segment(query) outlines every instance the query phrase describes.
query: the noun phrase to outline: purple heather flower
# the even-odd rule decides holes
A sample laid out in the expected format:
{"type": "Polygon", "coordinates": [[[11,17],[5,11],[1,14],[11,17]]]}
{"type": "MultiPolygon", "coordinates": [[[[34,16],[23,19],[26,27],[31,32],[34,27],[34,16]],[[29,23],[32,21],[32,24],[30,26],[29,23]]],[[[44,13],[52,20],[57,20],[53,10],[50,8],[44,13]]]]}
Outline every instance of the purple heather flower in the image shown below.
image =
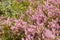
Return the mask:
{"type": "Polygon", "coordinates": [[[45,33],[44,33],[47,38],[51,38],[54,39],[55,37],[56,36],[52,33],[53,32],[48,29],[45,29],[45,33]]]}

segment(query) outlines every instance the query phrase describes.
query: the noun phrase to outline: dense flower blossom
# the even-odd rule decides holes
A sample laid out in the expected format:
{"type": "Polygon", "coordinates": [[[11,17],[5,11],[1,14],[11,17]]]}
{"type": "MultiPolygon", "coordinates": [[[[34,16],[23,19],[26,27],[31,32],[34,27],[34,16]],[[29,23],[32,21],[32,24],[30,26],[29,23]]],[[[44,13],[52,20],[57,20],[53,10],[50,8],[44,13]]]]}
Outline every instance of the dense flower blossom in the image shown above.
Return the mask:
{"type": "MultiPolygon", "coordinates": [[[[9,27],[8,29],[6,28],[7,31],[9,29],[9,31],[11,30],[13,35],[14,34],[14,36],[17,36],[17,34],[19,39],[16,39],[16,40],[60,40],[60,10],[59,7],[57,7],[57,5],[60,5],[60,0],[46,0],[46,4],[44,4],[40,2],[40,4],[37,5],[37,8],[34,10],[33,7],[31,6],[34,2],[36,2],[37,0],[35,1],[33,0],[33,1],[29,0],[31,2],[31,5],[29,6],[29,9],[26,11],[26,13],[23,14],[23,13],[21,15],[19,19],[14,19],[9,17],[7,19],[5,19],[2,17],[0,19],[1,22],[0,22],[0,24],[3,24],[1,26],[3,25],[4,26],[5,25],[5,26],[8,25],[8,27],[9,27]],[[14,22],[14,25],[11,24],[14,22]],[[4,20],[2,20],[3,18],[4,20]],[[21,38],[19,38],[20,36],[21,38]],[[9,28],[10,28],[10,29],[9,28]]],[[[43,2],[45,2],[45,0],[43,1],[42,0],[38,0],[43,2]]],[[[4,30],[4,28],[2,28],[4,30]]]]}
{"type": "Polygon", "coordinates": [[[48,29],[46,29],[45,32],[46,32],[45,35],[47,38],[53,38],[54,40],[55,36],[53,33],[51,33],[53,32],[48,29]]]}

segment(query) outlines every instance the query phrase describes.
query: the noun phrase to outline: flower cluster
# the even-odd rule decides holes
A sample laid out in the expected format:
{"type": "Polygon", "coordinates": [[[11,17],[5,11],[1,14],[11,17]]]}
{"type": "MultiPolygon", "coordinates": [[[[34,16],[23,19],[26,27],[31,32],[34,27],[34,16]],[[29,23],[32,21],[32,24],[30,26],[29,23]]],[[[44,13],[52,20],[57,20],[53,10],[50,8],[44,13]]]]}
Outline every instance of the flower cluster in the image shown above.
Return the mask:
{"type": "MultiPolygon", "coordinates": [[[[16,38],[11,40],[60,40],[60,7],[59,9],[60,5],[60,1],[58,0],[40,0],[36,1],[32,0],[34,1],[32,3],[31,0],[29,0],[31,3],[28,10],[27,9],[26,13],[23,14],[22,12],[21,17],[20,15],[19,19],[14,19],[10,17],[6,18],[8,19],[4,19],[4,17],[3,17],[0,19],[1,23],[0,21],[1,26],[3,26],[2,28],[3,30],[2,32],[4,33],[4,30],[9,30],[7,31],[9,32],[7,32],[9,36],[12,35],[13,37],[11,38],[16,38]],[[37,4],[37,8],[34,9],[32,6],[35,4],[32,4],[36,2],[39,2],[37,4]],[[3,29],[6,28],[4,26],[9,27],[7,29],[3,29]],[[2,20],[3,18],[4,20],[2,20]],[[42,2],[42,3],[41,4],[41,2],[42,2]],[[6,25],[7,25],[8,26],[6,26],[6,25]]],[[[24,0],[24,1],[25,1],[26,0],[24,0]]],[[[8,39],[7,38],[7,40],[8,40],[8,39]]]]}

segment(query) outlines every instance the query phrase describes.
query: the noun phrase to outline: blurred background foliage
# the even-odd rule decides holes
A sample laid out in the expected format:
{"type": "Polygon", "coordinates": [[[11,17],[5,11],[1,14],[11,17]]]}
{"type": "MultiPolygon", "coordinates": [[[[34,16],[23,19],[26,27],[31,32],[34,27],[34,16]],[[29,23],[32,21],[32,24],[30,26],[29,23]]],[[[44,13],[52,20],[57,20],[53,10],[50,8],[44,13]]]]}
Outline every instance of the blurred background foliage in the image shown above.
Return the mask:
{"type": "Polygon", "coordinates": [[[6,17],[11,16],[9,17],[18,18],[18,16],[22,15],[21,14],[26,12],[26,11],[29,7],[30,3],[27,1],[16,2],[18,1],[16,0],[1,0],[0,3],[0,15],[2,15],[6,17]],[[17,16],[17,14],[18,14],[18,15],[17,16]]]}

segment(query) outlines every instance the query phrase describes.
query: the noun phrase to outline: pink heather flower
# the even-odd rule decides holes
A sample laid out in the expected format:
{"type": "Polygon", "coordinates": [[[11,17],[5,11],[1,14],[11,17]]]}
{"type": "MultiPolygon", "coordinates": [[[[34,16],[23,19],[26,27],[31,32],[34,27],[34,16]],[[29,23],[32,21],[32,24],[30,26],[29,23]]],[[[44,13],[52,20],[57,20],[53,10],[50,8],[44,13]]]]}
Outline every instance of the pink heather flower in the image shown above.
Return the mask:
{"type": "Polygon", "coordinates": [[[56,38],[59,40],[60,40],[60,38],[56,38]]]}
{"type": "Polygon", "coordinates": [[[55,30],[56,29],[52,28],[52,31],[55,35],[55,30]]]}
{"type": "Polygon", "coordinates": [[[48,12],[48,17],[53,17],[54,15],[52,12],[48,12]]]}
{"type": "Polygon", "coordinates": [[[27,39],[30,40],[31,40],[31,39],[30,35],[27,35],[27,39]]]}
{"type": "Polygon", "coordinates": [[[33,25],[29,26],[29,27],[25,29],[25,34],[30,34],[34,35],[36,32],[36,26],[31,26],[33,25]]]}
{"type": "Polygon", "coordinates": [[[28,35],[26,35],[26,40],[34,40],[34,36],[28,35]]]}
{"type": "Polygon", "coordinates": [[[31,40],[34,40],[34,36],[31,36],[31,40]]]}
{"type": "Polygon", "coordinates": [[[12,27],[9,29],[14,30],[16,29],[16,27],[12,27]]]}
{"type": "Polygon", "coordinates": [[[56,36],[52,33],[53,32],[48,29],[45,29],[45,33],[44,33],[47,38],[51,38],[54,39],[55,37],[56,36]]]}
{"type": "Polygon", "coordinates": [[[12,27],[9,29],[14,30],[15,30],[15,31],[19,29],[18,27],[12,27]]]}
{"type": "Polygon", "coordinates": [[[15,20],[15,26],[19,28],[21,29],[19,30],[25,30],[28,24],[26,24],[28,23],[20,19],[19,20],[15,20]]]}
{"type": "Polygon", "coordinates": [[[11,26],[11,22],[12,22],[9,16],[6,21],[5,21],[7,25],[11,26]]]}
{"type": "Polygon", "coordinates": [[[24,38],[21,39],[24,40],[24,38]]]}
{"type": "Polygon", "coordinates": [[[23,14],[19,17],[22,19],[26,16],[23,14]]]}
{"type": "Polygon", "coordinates": [[[19,36],[20,35],[19,30],[19,28],[17,27],[12,27],[10,28],[13,33],[19,36]]]}
{"type": "Polygon", "coordinates": [[[31,19],[36,20],[37,25],[39,25],[41,23],[46,23],[47,19],[45,15],[41,13],[40,14],[36,14],[31,17],[33,18],[31,19]]]}
{"type": "Polygon", "coordinates": [[[60,0],[56,0],[58,4],[60,4],[60,0]]]}
{"type": "Polygon", "coordinates": [[[26,30],[30,33],[34,34],[36,32],[35,29],[31,28],[29,28],[26,30]]]}
{"type": "Polygon", "coordinates": [[[41,28],[43,31],[44,27],[44,23],[42,23],[38,25],[38,28],[41,28]]]}
{"type": "Polygon", "coordinates": [[[22,26],[20,21],[18,19],[15,24],[18,28],[19,27],[22,26]]]}
{"type": "Polygon", "coordinates": [[[36,26],[34,25],[29,25],[29,29],[30,28],[36,29],[36,26]]]}
{"type": "Polygon", "coordinates": [[[30,16],[32,15],[34,11],[32,7],[29,7],[29,11],[28,9],[26,13],[29,17],[30,16]]]}
{"type": "Polygon", "coordinates": [[[59,0],[47,0],[47,2],[51,2],[56,5],[58,5],[60,3],[59,0]]]}
{"type": "Polygon", "coordinates": [[[60,27],[57,22],[58,22],[57,18],[56,20],[52,20],[52,22],[47,22],[49,23],[49,27],[57,29],[60,28],[60,27]]]}

